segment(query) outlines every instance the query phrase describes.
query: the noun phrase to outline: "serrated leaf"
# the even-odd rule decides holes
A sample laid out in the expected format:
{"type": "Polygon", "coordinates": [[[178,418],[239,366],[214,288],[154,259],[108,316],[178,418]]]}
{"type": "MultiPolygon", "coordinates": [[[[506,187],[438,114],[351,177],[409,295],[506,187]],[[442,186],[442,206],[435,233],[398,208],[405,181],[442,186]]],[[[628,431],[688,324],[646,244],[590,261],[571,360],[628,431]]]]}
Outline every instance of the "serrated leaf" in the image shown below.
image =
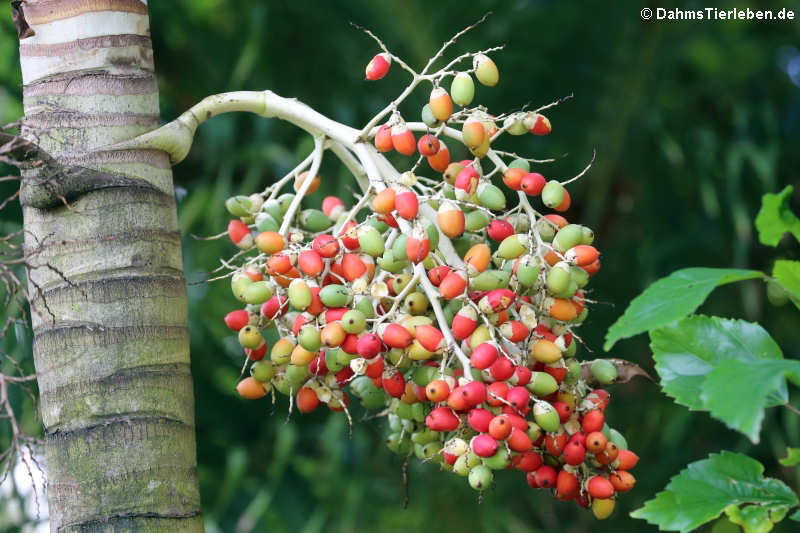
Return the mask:
{"type": "Polygon", "coordinates": [[[790,467],[795,465],[800,464],[800,448],[787,447],[787,456],[778,460],[784,466],[790,467]]]}
{"type": "Polygon", "coordinates": [[[772,275],[789,295],[790,299],[800,309],[800,261],[779,260],[775,262],[772,275]]]}
{"type": "Polygon", "coordinates": [[[747,435],[753,442],[757,442],[766,407],[788,402],[786,378],[794,382],[800,379],[800,361],[783,359],[781,349],[761,326],[750,322],[698,315],[689,317],[650,333],[651,345],[664,392],[681,404],[695,410],[706,410],[728,426],[747,435]]]}
{"type": "Polygon", "coordinates": [[[630,515],[635,518],[643,519],[663,530],[687,532],[717,517],[730,505],[758,504],[768,510],[791,507],[798,504],[797,496],[780,480],[763,477],[763,464],[745,455],[724,451],[720,454],[712,454],[706,459],[689,464],[687,468],[671,479],[665,490],[630,515]]]}
{"type": "Polygon", "coordinates": [[[608,330],[603,350],[608,351],[618,340],[631,337],[640,333],[660,327],[693,313],[703,302],[715,287],[738,281],[762,277],[765,275],[758,271],[742,269],[689,268],[676,271],[664,278],[657,280],[631,302],[623,314],[608,330]]]}
{"type": "Polygon", "coordinates": [[[768,193],[762,197],[762,206],[755,220],[755,225],[759,233],[759,239],[762,244],[776,247],[786,232],[791,232],[799,242],[800,240],[800,219],[789,209],[789,200],[793,190],[793,186],[786,186],[782,191],[776,194],[768,193]]]}

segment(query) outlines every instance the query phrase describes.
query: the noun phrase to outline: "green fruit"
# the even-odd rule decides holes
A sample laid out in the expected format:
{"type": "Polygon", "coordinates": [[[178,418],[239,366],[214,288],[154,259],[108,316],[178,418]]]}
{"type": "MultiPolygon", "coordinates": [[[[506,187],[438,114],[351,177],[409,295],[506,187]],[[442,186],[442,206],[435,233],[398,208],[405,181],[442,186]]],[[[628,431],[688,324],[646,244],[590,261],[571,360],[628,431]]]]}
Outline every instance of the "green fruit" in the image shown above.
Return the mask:
{"type": "Polygon", "coordinates": [[[254,362],[250,369],[251,376],[256,380],[260,382],[266,382],[271,380],[275,376],[275,371],[273,363],[269,361],[262,360],[254,362]]]}
{"type": "Polygon", "coordinates": [[[393,287],[395,294],[400,294],[412,280],[412,276],[408,274],[401,274],[396,276],[395,277],[393,283],[393,287]]]}
{"type": "Polygon", "coordinates": [[[316,209],[305,209],[300,213],[299,220],[300,226],[305,230],[316,233],[327,230],[334,222],[321,211],[316,209]]]}
{"type": "Polygon", "coordinates": [[[325,364],[329,371],[335,373],[341,370],[345,367],[346,363],[340,362],[339,357],[339,353],[342,350],[338,349],[329,349],[325,351],[325,364]]]}
{"type": "Polygon", "coordinates": [[[356,299],[355,303],[354,308],[362,312],[367,319],[375,317],[375,312],[372,299],[369,297],[364,296],[356,299]]]}
{"type": "Polygon", "coordinates": [[[366,317],[363,312],[357,309],[352,309],[344,314],[341,319],[341,324],[344,330],[348,333],[357,334],[362,332],[366,327],[366,317]]]}
{"type": "Polygon", "coordinates": [[[448,184],[448,185],[443,186],[442,191],[443,195],[445,199],[454,200],[456,199],[455,190],[453,186],[448,184]]]}
{"type": "Polygon", "coordinates": [[[415,384],[421,387],[427,386],[429,382],[437,379],[438,369],[434,367],[426,366],[420,366],[415,369],[412,374],[412,378],[415,384]]]}
{"type": "Polygon", "coordinates": [[[381,257],[377,259],[377,264],[381,269],[391,273],[400,273],[409,263],[405,260],[396,260],[392,250],[386,250],[381,257]]]}
{"type": "MultiPolygon", "coordinates": [[[[540,270],[538,261],[535,257],[529,256],[525,256],[521,258],[517,267],[516,277],[522,287],[530,287],[536,284],[538,280],[540,270]]],[[[508,263],[513,267],[514,264],[508,263]]]]}
{"type": "Polygon", "coordinates": [[[564,200],[565,195],[564,188],[560,183],[554,180],[550,180],[543,188],[541,193],[542,203],[549,208],[553,208],[559,206],[564,200]]]}
{"type": "Polygon", "coordinates": [[[315,352],[319,350],[321,346],[321,341],[320,330],[314,325],[309,324],[302,327],[298,335],[298,342],[302,347],[311,352],[315,352]]]}
{"type": "Polygon", "coordinates": [[[533,422],[528,421],[527,423],[528,427],[526,433],[532,442],[536,442],[543,434],[542,428],[537,424],[533,422]]]}
{"type": "Polygon", "coordinates": [[[423,445],[439,439],[439,433],[431,430],[427,427],[419,431],[412,433],[411,438],[412,442],[416,444],[421,444],[423,445]]]}
{"type": "Polygon", "coordinates": [[[243,295],[244,301],[249,304],[258,305],[262,304],[271,298],[273,294],[273,291],[267,281],[260,281],[258,282],[254,282],[248,285],[244,288],[243,295]]]}
{"type": "Polygon", "coordinates": [[[464,477],[468,476],[470,469],[468,465],[468,457],[466,454],[458,457],[453,466],[453,472],[460,476],[464,477]]]}
{"type": "Polygon", "coordinates": [[[626,450],[628,449],[628,444],[626,440],[623,435],[613,428],[609,428],[608,432],[609,434],[608,439],[615,444],[616,444],[619,449],[626,450]]]}
{"type": "Polygon", "coordinates": [[[546,218],[543,217],[536,221],[536,230],[539,234],[542,240],[546,242],[551,242],[556,234],[556,226],[546,218]]]}
{"type": "Polygon", "coordinates": [[[482,205],[491,210],[503,210],[506,206],[506,199],[502,190],[493,184],[484,182],[477,188],[477,195],[479,200],[482,205]]]}
{"type": "MultiPolygon", "coordinates": [[[[577,342],[573,340],[567,347],[566,351],[563,354],[565,358],[575,357],[577,350],[577,342]]],[[[571,361],[567,363],[569,364],[573,361],[571,361]]]]}
{"type": "Polygon", "coordinates": [[[456,252],[459,256],[463,257],[473,245],[474,243],[470,237],[465,235],[451,240],[452,243],[456,252]]]}
{"type": "MultiPolygon", "coordinates": [[[[528,128],[526,128],[523,117],[519,115],[511,115],[505,119],[503,124],[505,131],[512,135],[518,136],[523,135],[528,132],[528,128]]],[[[526,172],[528,171],[526,168],[526,172]]]]}
{"type": "Polygon", "coordinates": [[[591,373],[594,379],[599,383],[603,385],[608,385],[614,382],[618,375],[616,367],[610,361],[603,359],[595,359],[591,366],[591,373]]]}
{"type": "Polygon", "coordinates": [[[474,490],[482,491],[489,487],[493,480],[493,474],[490,468],[484,465],[477,465],[470,470],[468,477],[469,484],[474,490]]]}
{"type": "Polygon", "coordinates": [[[570,272],[572,280],[575,282],[579,289],[584,287],[588,284],[589,280],[589,274],[582,268],[575,266],[570,266],[570,272]]]}
{"type": "Polygon", "coordinates": [[[438,228],[432,224],[427,224],[426,230],[430,245],[430,250],[435,250],[438,245],[440,236],[438,228]]]}
{"type": "Polygon", "coordinates": [[[535,422],[546,432],[556,432],[560,426],[560,419],[558,413],[552,405],[544,401],[535,402],[533,410],[535,422]]]}
{"type": "Polygon", "coordinates": [[[416,457],[420,460],[433,460],[437,455],[441,451],[442,447],[441,443],[437,442],[432,442],[422,445],[418,444],[414,444],[414,452],[416,457]]]}
{"type": "Polygon", "coordinates": [[[527,251],[528,243],[528,236],[525,234],[515,234],[506,238],[501,242],[497,251],[497,255],[505,259],[515,259],[527,251]]]}
{"type": "Polygon", "coordinates": [[[396,433],[390,433],[387,437],[386,443],[389,450],[395,453],[403,455],[408,454],[411,449],[412,443],[406,434],[396,433]]]}
{"type": "Polygon", "coordinates": [[[336,284],[331,284],[322,288],[319,293],[319,297],[322,303],[327,307],[332,308],[343,307],[347,305],[351,294],[348,288],[342,285],[336,284]]]}
{"type": "Polygon", "coordinates": [[[281,208],[281,204],[275,198],[266,202],[262,208],[266,213],[270,215],[273,219],[279,222],[282,221],[284,213],[281,208]]]}
{"type": "Polygon", "coordinates": [[[575,224],[567,224],[557,232],[552,242],[554,249],[558,252],[563,253],[581,243],[583,234],[582,230],[582,226],[575,224]]]}
{"type": "Polygon", "coordinates": [[[417,292],[411,292],[405,299],[403,306],[408,312],[408,313],[415,316],[424,314],[428,310],[429,304],[428,298],[423,293],[417,292]]]}
{"type": "Polygon", "coordinates": [[[526,386],[527,389],[534,394],[541,397],[550,395],[558,390],[559,386],[558,382],[549,374],[545,372],[534,371],[532,372],[530,381],[526,386]]]}
{"type": "Polygon", "coordinates": [[[475,76],[480,83],[486,86],[493,87],[499,82],[499,72],[493,60],[483,54],[477,54],[473,59],[473,65],[475,72],[475,76]]]}
{"type": "Polygon", "coordinates": [[[231,287],[233,294],[236,298],[238,300],[242,302],[247,303],[245,296],[246,289],[254,283],[245,273],[236,273],[231,279],[231,287]]]}
{"type": "Polygon", "coordinates": [[[289,364],[286,368],[286,377],[294,390],[297,390],[298,386],[305,382],[311,375],[307,366],[301,366],[289,364]]]}
{"type": "Polygon", "coordinates": [[[527,172],[531,171],[530,170],[530,163],[526,160],[521,158],[517,158],[509,164],[509,168],[520,168],[527,172]]]}
{"type": "Polygon", "coordinates": [[[450,94],[454,103],[460,106],[464,107],[470,104],[474,97],[475,89],[474,83],[470,75],[465,72],[459,72],[453,79],[450,89],[450,94]]]}
{"type": "Polygon", "coordinates": [[[530,219],[526,214],[522,213],[517,213],[507,218],[509,222],[513,227],[515,232],[518,233],[527,233],[530,228],[530,219]]]}
{"type": "Polygon", "coordinates": [[[510,279],[510,273],[502,270],[486,270],[470,280],[470,286],[473,290],[482,291],[486,291],[495,289],[508,287],[510,279]]]}
{"type": "Polygon", "coordinates": [[[466,231],[478,231],[487,227],[491,220],[490,216],[484,211],[475,209],[465,215],[465,227],[466,231]]]}
{"type": "Polygon", "coordinates": [[[378,257],[382,255],[385,249],[384,240],[378,229],[369,225],[364,225],[359,228],[358,233],[358,241],[362,252],[374,257],[378,257]]]}
{"type": "Polygon", "coordinates": [[[572,281],[570,269],[568,264],[563,262],[559,262],[551,268],[546,277],[546,285],[549,291],[554,294],[558,294],[567,290],[571,281],[572,281]]]}
{"type": "Polygon", "coordinates": [[[281,218],[288,212],[289,208],[295,197],[295,194],[290,193],[286,193],[281,195],[276,199],[280,208],[280,217],[276,217],[276,219],[281,218]]]}
{"type": "Polygon", "coordinates": [[[425,412],[425,408],[421,402],[410,405],[411,407],[412,419],[418,422],[423,422],[425,418],[426,413],[425,412]]]}
{"type": "Polygon", "coordinates": [[[279,223],[268,213],[262,212],[255,216],[255,221],[256,227],[259,232],[264,232],[266,231],[275,232],[279,231],[280,227],[279,223]]]}
{"type": "Polygon", "coordinates": [[[312,302],[312,294],[310,289],[306,282],[300,279],[295,279],[290,284],[288,290],[288,297],[291,306],[298,310],[305,310],[312,302]]]}
{"type": "Polygon", "coordinates": [[[421,114],[421,118],[424,123],[430,128],[434,128],[439,126],[442,123],[436,119],[431,109],[429,104],[425,104],[422,109],[421,114]]]}
{"type": "Polygon", "coordinates": [[[226,199],[225,205],[230,214],[237,217],[241,217],[248,216],[251,212],[253,206],[251,200],[246,196],[236,196],[226,199]]]}
{"type": "Polygon", "coordinates": [[[277,374],[271,382],[273,386],[277,391],[286,396],[291,395],[292,391],[291,385],[285,375],[286,374],[277,374]]]}
{"type": "Polygon", "coordinates": [[[483,464],[493,470],[498,470],[505,469],[509,464],[511,459],[509,451],[504,446],[500,446],[495,453],[495,454],[490,457],[483,459],[483,464]]]}
{"type": "Polygon", "coordinates": [[[594,240],[594,232],[589,228],[585,226],[582,226],[582,235],[581,244],[587,245],[591,245],[594,240]]]}
{"type": "Polygon", "coordinates": [[[238,331],[238,340],[242,347],[252,349],[258,348],[264,340],[258,328],[248,324],[238,331]]]}
{"type": "Polygon", "coordinates": [[[395,240],[392,245],[392,251],[395,261],[404,261],[408,259],[407,255],[406,248],[407,235],[401,233],[395,240]]]}
{"type": "MultiPolygon", "coordinates": [[[[567,363],[566,362],[568,371],[563,381],[569,385],[577,384],[581,376],[582,368],[580,362],[574,359],[570,359],[567,363]]],[[[575,344],[575,341],[571,342],[571,346],[575,344]]]]}

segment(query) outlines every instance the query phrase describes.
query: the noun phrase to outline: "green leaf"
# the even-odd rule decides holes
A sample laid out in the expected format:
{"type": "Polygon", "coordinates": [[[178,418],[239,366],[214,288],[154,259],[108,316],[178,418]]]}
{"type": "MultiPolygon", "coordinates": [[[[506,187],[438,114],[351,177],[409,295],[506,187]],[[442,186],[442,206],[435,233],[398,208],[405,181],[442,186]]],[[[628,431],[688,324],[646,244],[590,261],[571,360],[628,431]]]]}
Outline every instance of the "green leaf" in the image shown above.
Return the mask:
{"type": "Polygon", "coordinates": [[[792,515],[790,515],[789,519],[798,522],[800,522],[800,510],[796,510],[792,515]]]}
{"type": "Polygon", "coordinates": [[[755,220],[755,225],[759,233],[759,239],[762,244],[776,246],[786,232],[791,232],[799,242],[800,240],[800,220],[789,208],[789,199],[793,190],[793,186],[787,186],[779,193],[775,194],[769,193],[764,195],[762,199],[762,206],[755,220]]]}
{"type": "Polygon", "coordinates": [[[750,322],[697,315],[689,317],[650,333],[651,345],[664,392],[692,410],[705,410],[728,426],[745,434],[754,442],[758,442],[765,407],[783,404],[788,400],[786,379],[800,383],[800,361],[783,359],[781,349],[761,326],[750,322]]]}
{"type": "Polygon", "coordinates": [[[732,504],[725,509],[725,513],[732,522],[739,525],[744,529],[745,533],[767,533],[773,529],[774,524],[770,519],[768,511],[763,507],[755,505],[750,505],[740,508],[732,504]]]}
{"type": "MultiPolygon", "coordinates": [[[[763,464],[745,455],[724,451],[720,454],[712,454],[706,459],[689,464],[687,468],[671,479],[665,490],[649,501],[641,508],[631,513],[632,517],[645,520],[663,530],[687,532],[717,517],[730,505],[757,504],[769,511],[790,508],[798,503],[797,496],[780,480],[763,477],[763,464]]],[[[747,515],[750,519],[753,511],[747,511],[747,515]]]]}
{"type": "Polygon", "coordinates": [[[780,260],[775,262],[772,275],[788,294],[793,303],[800,309],[800,261],[780,260]]]}
{"type": "Polygon", "coordinates": [[[800,448],[787,447],[787,457],[779,459],[779,462],[784,466],[790,467],[795,465],[800,464],[800,448]]]}
{"type": "Polygon", "coordinates": [[[738,281],[763,277],[765,275],[759,271],[739,269],[690,268],[676,271],[666,277],[656,281],[637,297],[633,299],[624,313],[608,330],[603,350],[608,351],[618,340],[631,337],[640,333],[660,327],[693,313],[703,302],[715,287],[738,281]]]}

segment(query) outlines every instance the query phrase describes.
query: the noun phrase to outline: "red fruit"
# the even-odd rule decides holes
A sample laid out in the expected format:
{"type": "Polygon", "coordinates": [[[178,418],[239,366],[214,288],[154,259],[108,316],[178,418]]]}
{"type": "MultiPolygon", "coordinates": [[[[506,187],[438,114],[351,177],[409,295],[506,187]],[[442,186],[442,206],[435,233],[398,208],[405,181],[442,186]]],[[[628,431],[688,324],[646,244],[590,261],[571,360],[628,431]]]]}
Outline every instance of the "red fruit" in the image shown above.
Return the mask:
{"type": "Polygon", "coordinates": [[[301,271],[308,276],[315,277],[322,273],[324,269],[324,263],[321,256],[317,251],[311,250],[306,250],[301,252],[300,253],[298,259],[298,266],[301,271]]]}
{"type": "Polygon", "coordinates": [[[359,339],[358,335],[354,334],[348,334],[343,342],[340,347],[344,352],[352,355],[358,353],[357,347],[359,339]]]}
{"type": "Polygon", "coordinates": [[[365,370],[365,375],[373,379],[377,379],[381,380],[376,383],[377,388],[382,386],[382,377],[385,366],[385,363],[382,357],[376,357],[371,361],[370,361],[365,370]]]}
{"type": "Polygon", "coordinates": [[[494,416],[490,411],[480,408],[473,408],[468,412],[467,421],[470,427],[476,431],[483,433],[488,432],[490,423],[494,416]]]}
{"type": "Polygon", "coordinates": [[[470,407],[480,404],[486,401],[487,397],[487,390],[484,384],[476,381],[472,381],[460,387],[461,393],[467,403],[470,407]]]}
{"type": "Polygon", "coordinates": [[[427,257],[430,250],[430,242],[428,238],[418,238],[414,236],[408,236],[406,243],[406,252],[409,260],[413,263],[418,263],[423,261],[427,257]]]}
{"type": "Polygon", "coordinates": [[[511,433],[513,426],[506,416],[502,415],[497,415],[489,422],[488,433],[496,440],[505,440],[511,433]]]}
{"type": "Polygon", "coordinates": [[[508,385],[502,381],[498,381],[488,385],[487,403],[494,408],[505,404],[500,400],[505,400],[509,390],[508,385]]]}
{"type": "Polygon", "coordinates": [[[532,372],[529,368],[521,366],[517,366],[515,369],[515,376],[517,381],[517,385],[525,387],[530,381],[532,376],[532,372]]]}
{"type": "Polygon", "coordinates": [[[588,452],[593,453],[598,453],[602,452],[605,448],[607,444],[607,439],[600,431],[596,431],[590,433],[586,435],[585,444],[588,452]]]}
{"type": "Polygon", "coordinates": [[[379,53],[367,64],[365,71],[365,80],[374,81],[382,79],[388,72],[391,65],[391,56],[386,53],[379,53]]]}
{"type": "Polygon", "coordinates": [[[489,225],[487,229],[488,235],[493,241],[500,242],[515,233],[513,226],[508,221],[501,219],[494,219],[489,225]]]}
{"type": "Polygon", "coordinates": [[[440,146],[440,142],[435,136],[430,134],[421,136],[417,144],[417,148],[420,154],[424,156],[432,156],[436,154],[439,150],[440,146]]]}
{"type": "Polygon", "coordinates": [[[226,324],[230,329],[234,331],[238,331],[249,323],[249,312],[243,309],[229,312],[225,317],[224,320],[226,324]]]}
{"type": "Polygon", "coordinates": [[[302,327],[310,322],[314,318],[309,315],[305,313],[301,313],[296,317],[292,327],[292,331],[295,336],[298,336],[299,331],[302,327]]]}
{"type": "Polygon", "coordinates": [[[450,154],[448,149],[444,142],[440,140],[440,146],[439,150],[435,155],[429,156],[427,158],[428,163],[432,170],[439,172],[444,172],[450,164],[450,154]]]}
{"type": "Polygon", "coordinates": [[[543,369],[546,373],[550,374],[559,384],[563,381],[566,376],[567,372],[567,368],[563,367],[556,367],[548,365],[545,365],[543,369]]]}
{"type": "Polygon", "coordinates": [[[535,196],[539,195],[546,184],[546,180],[542,174],[538,173],[527,173],[522,179],[520,185],[520,189],[529,196],[535,196]]]}
{"type": "Polygon", "coordinates": [[[604,423],[604,413],[599,409],[592,409],[584,414],[581,424],[582,430],[587,433],[598,432],[602,430],[604,423]]]}
{"type": "Polygon", "coordinates": [[[463,294],[467,286],[467,280],[466,275],[459,271],[452,271],[443,279],[438,288],[441,297],[448,300],[452,299],[463,294]]]}
{"type": "Polygon", "coordinates": [[[384,125],[380,126],[374,138],[374,145],[379,152],[389,152],[394,148],[391,133],[392,127],[385,123],[384,125]]]}
{"type": "Polygon", "coordinates": [[[568,435],[562,431],[558,433],[547,433],[545,437],[545,447],[548,453],[556,457],[561,456],[568,442],[568,435]]]}
{"type": "Polygon", "coordinates": [[[443,453],[443,457],[447,463],[451,466],[455,464],[455,463],[458,458],[458,456],[444,452],[443,453]]]}
{"type": "Polygon", "coordinates": [[[391,396],[395,398],[401,397],[405,391],[405,382],[402,373],[394,371],[383,371],[382,382],[384,390],[391,396]]]}
{"type": "Polygon", "coordinates": [[[464,191],[469,195],[475,194],[479,179],[479,174],[471,165],[461,170],[457,176],[453,186],[456,188],[464,191]]]}
{"type": "Polygon", "coordinates": [[[520,321],[512,320],[502,324],[500,327],[501,334],[507,339],[512,342],[519,342],[528,337],[529,332],[528,328],[520,321]]]}
{"type": "Polygon", "coordinates": [[[538,468],[534,473],[535,484],[537,488],[548,488],[552,487],[556,484],[557,474],[555,468],[545,465],[538,468]]]}
{"type": "Polygon", "coordinates": [[[506,309],[514,302],[516,295],[512,290],[500,288],[489,291],[480,301],[478,305],[484,312],[491,313],[497,313],[506,309]]]}
{"type": "Polygon", "coordinates": [[[346,392],[341,392],[342,396],[341,400],[337,402],[329,402],[328,406],[331,411],[338,412],[342,412],[345,408],[349,406],[349,397],[346,392]]]}
{"type": "Polygon", "coordinates": [[[354,228],[357,226],[356,222],[351,220],[344,226],[340,232],[340,239],[343,245],[349,250],[356,250],[360,247],[357,236],[357,232],[354,228]]]}
{"type": "Polygon", "coordinates": [[[241,220],[235,219],[230,221],[228,228],[228,234],[232,242],[240,248],[248,248],[252,246],[254,240],[250,230],[241,220]]]}
{"type": "Polygon", "coordinates": [[[588,492],[593,498],[602,499],[607,499],[612,497],[614,493],[614,487],[608,479],[600,476],[591,476],[586,483],[586,488],[588,492]]]}
{"type": "Polygon", "coordinates": [[[638,455],[633,452],[629,450],[624,450],[620,449],[617,456],[616,460],[618,464],[616,467],[619,470],[629,470],[635,467],[639,460],[638,455]]]}
{"type": "Polygon", "coordinates": [[[515,366],[508,358],[501,356],[489,367],[489,371],[492,377],[495,381],[505,381],[515,374],[515,366]]]}
{"type": "Polygon", "coordinates": [[[565,252],[565,259],[572,264],[583,267],[590,265],[599,259],[599,251],[591,245],[577,245],[565,252]]]}
{"type": "Polygon", "coordinates": [[[453,410],[447,407],[437,407],[429,413],[425,420],[427,427],[434,431],[452,431],[458,428],[460,424],[460,420],[453,411],[453,410]]]}
{"type": "Polygon", "coordinates": [[[561,204],[560,204],[554,208],[556,211],[563,212],[569,209],[571,205],[571,198],[567,190],[564,188],[564,198],[561,204]]]}
{"type": "Polygon", "coordinates": [[[399,228],[398,224],[394,216],[390,212],[376,217],[381,221],[385,223],[389,226],[393,228],[399,228]]]}
{"type": "Polygon", "coordinates": [[[333,196],[329,196],[323,199],[322,206],[322,211],[330,218],[334,220],[338,219],[339,216],[345,209],[344,203],[337,197],[333,196]]]}
{"type": "Polygon", "coordinates": [[[310,314],[316,316],[322,313],[325,308],[321,301],[319,294],[322,288],[318,287],[311,287],[310,290],[312,297],[312,303],[304,310],[310,314]]]}
{"type": "Polygon", "coordinates": [[[457,387],[453,389],[447,399],[448,406],[457,411],[463,411],[469,408],[470,406],[467,399],[463,394],[462,387],[457,387]]]}
{"type": "Polygon", "coordinates": [[[354,375],[354,371],[348,366],[346,366],[335,374],[336,382],[337,386],[341,387],[345,386],[354,375]]]}
{"type": "Polygon", "coordinates": [[[497,441],[487,434],[481,434],[471,439],[470,445],[474,453],[480,457],[490,457],[495,454],[499,446],[497,441]]]}
{"type": "Polygon", "coordinates": [[[397,194],[395,198],[395,209],[399,216],[407,220],[412,220],[417,216],[419,207],[419,201],[417,195],[412,191],[404,191],[397,194]]]}
{"type": "Polygon", "coordinates": [[[510,388],[505,399],[511,404],[511,406],[519,410],[526,408],[530,401],[530,393],[524,386],[517,386],[510,388]]]}
{"type": "Polygon", "coordinates": [[[446,381],[440,379],[429,382],[425,389],[425,396],[429,400],[436,403],[444,401],[447,399],[451,391],[449,386],[446,381]]]}
{"type": "Polygon", "coordinates": [[[469,337],[478,326],[477,314],[473,308],[469,306],[464,306],[454,317],[452,323],[451,330],[455,339],[460,341],[469,337]]]}
{"type": "Polygon", "coordinates": [[[327,375],[329,371],[326,364],[323,351],[323,353],[317,356],[309,363],[308,367],[311,374],[321,376],[327,375]]]}
{"type": "Polygon", "coordinates": [[[542,464],[542,458],[540,454],[532,451],[528,451],[521,454],[516,465],[519,470],[526,472],[532,472],[539,468],[542,464]]]}
{"type": "Polygon", "coordinates": [[[413,133],[409,130],[405,124],[397,124],[392,127],[391,132],[391,139],[395,150],[404,155],[409,156],[413,155],[416,150],[416,142],[413,133]]]}
{"type": "Polygon", "coordinates": [[[342,273],[344,278],[351,282],[365,274],[367,271],[367,267],[358,255],[354,254],[344,254],[341,259],[342,273]]]}
{"type": "Polygon", "coordinates": [[[534,134],[540,136],[549,134],[553,130],[550,121],[543,115],[537,114],[533,125],[529,131],[534,134]]]}
{"type": "Polygon", "coordinates": [[[261,360],[265,356],[268,347],[266,343],[262,342],[262,344],[257,348],[253,350],[245,348],[245,353],[251,361],[256,361],[261,360]]]}
{"type": "Polygon", "coordinates": [[[568,404],[564,402],[553,402],[552,404],[556,411],[558,412],[561,423],[567,422],[571,416],[573,411],[572,407],[568,404]]]}
{"type": "Polygon", "coordinates": [[[533,444],[526,432],[514,426],[508,438],[507,443],[511,450],[519,453],[528,452],[533,448],[533,444]]]}
{"type": "Polygon", "coordinates": [[[601,263],[599,259],[594,262],[588,265],[581,267],[582,268],[590,275],[594,275],[595,274],[599,271],[601,267],[601,263]]]}
{"type": "Polygon", "coordinates": [[[576,466],[584,462],[586,455],[586,449],[579,441],[569,441],[567,444],[563,452],[563,456],[567,464],[574,466],[576,466]]]}
{"type": "Polygon", "coordinates": [[[312,411],[318,407],[320,403],[319,399],[313,389],[306,387],[301,387],[297,394],[296,402],[298,410],[303,413],[307,413],[312,411]]]}
{"type": "Polygon", "coordinates": [[[620,451],[617,445],[610,441],[607,442],[604,450],[599,453],[595,454],[595,457],[598,462],[603,465],[608,465],[614,462],[618,457],[620,451]]]}
{"type": "Polygon", "coordinates": [[[326,324],[329,323],[341,320],[344,314],[350,310],[349,308],[330,308],[325,311],[324,317],[326,324]]]}
{"type": "Polygon", "coordinates": [[[384,343],[391,348],[398,348],[402,349],[407,347],[412,344],[413,338],[406,328],[398,324],[383,324],[379,327],[378,332],[384,343]]]}
{"type": "Polygon", "coordinates": [[[431,282],[434,286],[438,287],[443,279],[452,271],[452,268],[445,265],[441,265],[428,270],[428,277],[431,282]]]}
{"type": "Polygon", "coordinates": [[[496,347],[492,344],[488,342],[483,342],[474,349],[470,358],[471,365],[478,370],[483,370],[490,367],[498,358],[499,353],[496,347]]]}
{"type": "Polygon", "coordinates": [[[517,191],[521,190],[521,180],[526,174],[524,170],[519,168],[512,168],[507,169],[503,175],[503,181],[506,186],[513,190],[517,191]]]}
{"type": "Polygon", "coordinates": [[[609,476],[609,480],[615,490],[622,493],[627,492],[633,488],[636,482],[636,480],[634,476],[628,472],[623,470],[619,470],[615,472],[612,472],[609,476]]]}
{"type": "Polygon", "coordinates": [[[416,326],[415,331],[415,336],[417,340],[425,349],[431,352],[435,352],[444,347],[444,337],[441,331],[437,328],[433,326],[424,324],[416,326]]]}
{"type": "Polygon", "coordinates": [[[562,469],[558,474],[556,482],[556,486],[555,497],[561,500],[571,500],[579,494],[580,488],[580,484],[578,479],[574,474],[562,469]]]}
{"type": "Polygon", "coordinates": [[[312,241],[312,249],[318,253],[322,258],[332,258],[337,255],[340,250],[340,246],[337,240],[331,235],[319,235],[312,241]]]}
{"type": "Polygon", "coordinates": [[[376,335],[371,333],[365,333],[357,340],[356,352],[360,356],[366,359],[372,359],[380,353],[382,347],[380,338],[376,335]]]}

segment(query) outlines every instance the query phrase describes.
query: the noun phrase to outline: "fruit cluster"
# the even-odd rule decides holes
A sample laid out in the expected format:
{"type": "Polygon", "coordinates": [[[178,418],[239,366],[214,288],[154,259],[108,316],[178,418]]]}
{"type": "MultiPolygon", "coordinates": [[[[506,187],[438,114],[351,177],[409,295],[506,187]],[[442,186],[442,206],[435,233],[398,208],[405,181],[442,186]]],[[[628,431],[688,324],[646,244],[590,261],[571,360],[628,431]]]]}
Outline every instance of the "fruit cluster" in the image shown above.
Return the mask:
{"type": "MultiPolygon", "coordinates": [[[[234,217],[227,230],[231,240],[240,248],[231,278],[232,293],[245,307],[227,314],[224,322],[238,334],[250,373],[236,388],[243,398],[258,399],[275,390],[290,397],[290,406],[306,414],[323,404],[333,411],[346,411],[353,399],[388,418],[387,446],[394,452],[433,462],[463,477],[479,492],[491,486],[495,470],[515,469],[525,473],[530,487],[552,490],[557,499],[573,500],[603,519],[612,513],[616,494],[630,490],[636,481],[629,471],[639,461],[620,434],[606,424],[604,412],[611,396],[603,387],[618,377],[615,365],[603,359],[582,363],[575,358],[579,341],[573,330],[587,317],[586,285],[601,266],[592,230],[563,218],[572,201],[563,183],[531,170],[531,160],[492,149],[492,144],[502,133],[546,135],[552,130],[549,120],[538,111],[513,113],[503,118],[502,127],[482,107],[469,108],[475,93],[474,78],[487,87],[500,80],[496,65],[486,54],[475,54],[471,71],[445,72],[434,80],[429,102],[421,111],[422,124],[407,124],[396,110],[387,123],[369,130],[364,148],[382,166],[350,209],[338,197],[325,197],[320,208],[297,209],[303,196],[319,188],[318,164],[293,174],[295,192],[280,194],[285,178],[262,194],[229,198],[225,206],[234,217]],[[416,168],[399,174],[380,153],[391,151],[426,159],[436,178],[422,177],[416,168]],[[466,148],[473,157],[452,162],[445,136],[466,148]],[[276,327],[281,338],[269,347],[261,334],[263,328],[276,327]],[[556,213],[540,214],[528,201],[535,198],[556,213]],[[441,83],[452,75],[449,92],[441,83]],[[508,209],[507,195],[519,201],[508,209]]],[[[381,79],[391,67],[392,55],[377,55],[366,68],[367,80],[381,79]]]]}

